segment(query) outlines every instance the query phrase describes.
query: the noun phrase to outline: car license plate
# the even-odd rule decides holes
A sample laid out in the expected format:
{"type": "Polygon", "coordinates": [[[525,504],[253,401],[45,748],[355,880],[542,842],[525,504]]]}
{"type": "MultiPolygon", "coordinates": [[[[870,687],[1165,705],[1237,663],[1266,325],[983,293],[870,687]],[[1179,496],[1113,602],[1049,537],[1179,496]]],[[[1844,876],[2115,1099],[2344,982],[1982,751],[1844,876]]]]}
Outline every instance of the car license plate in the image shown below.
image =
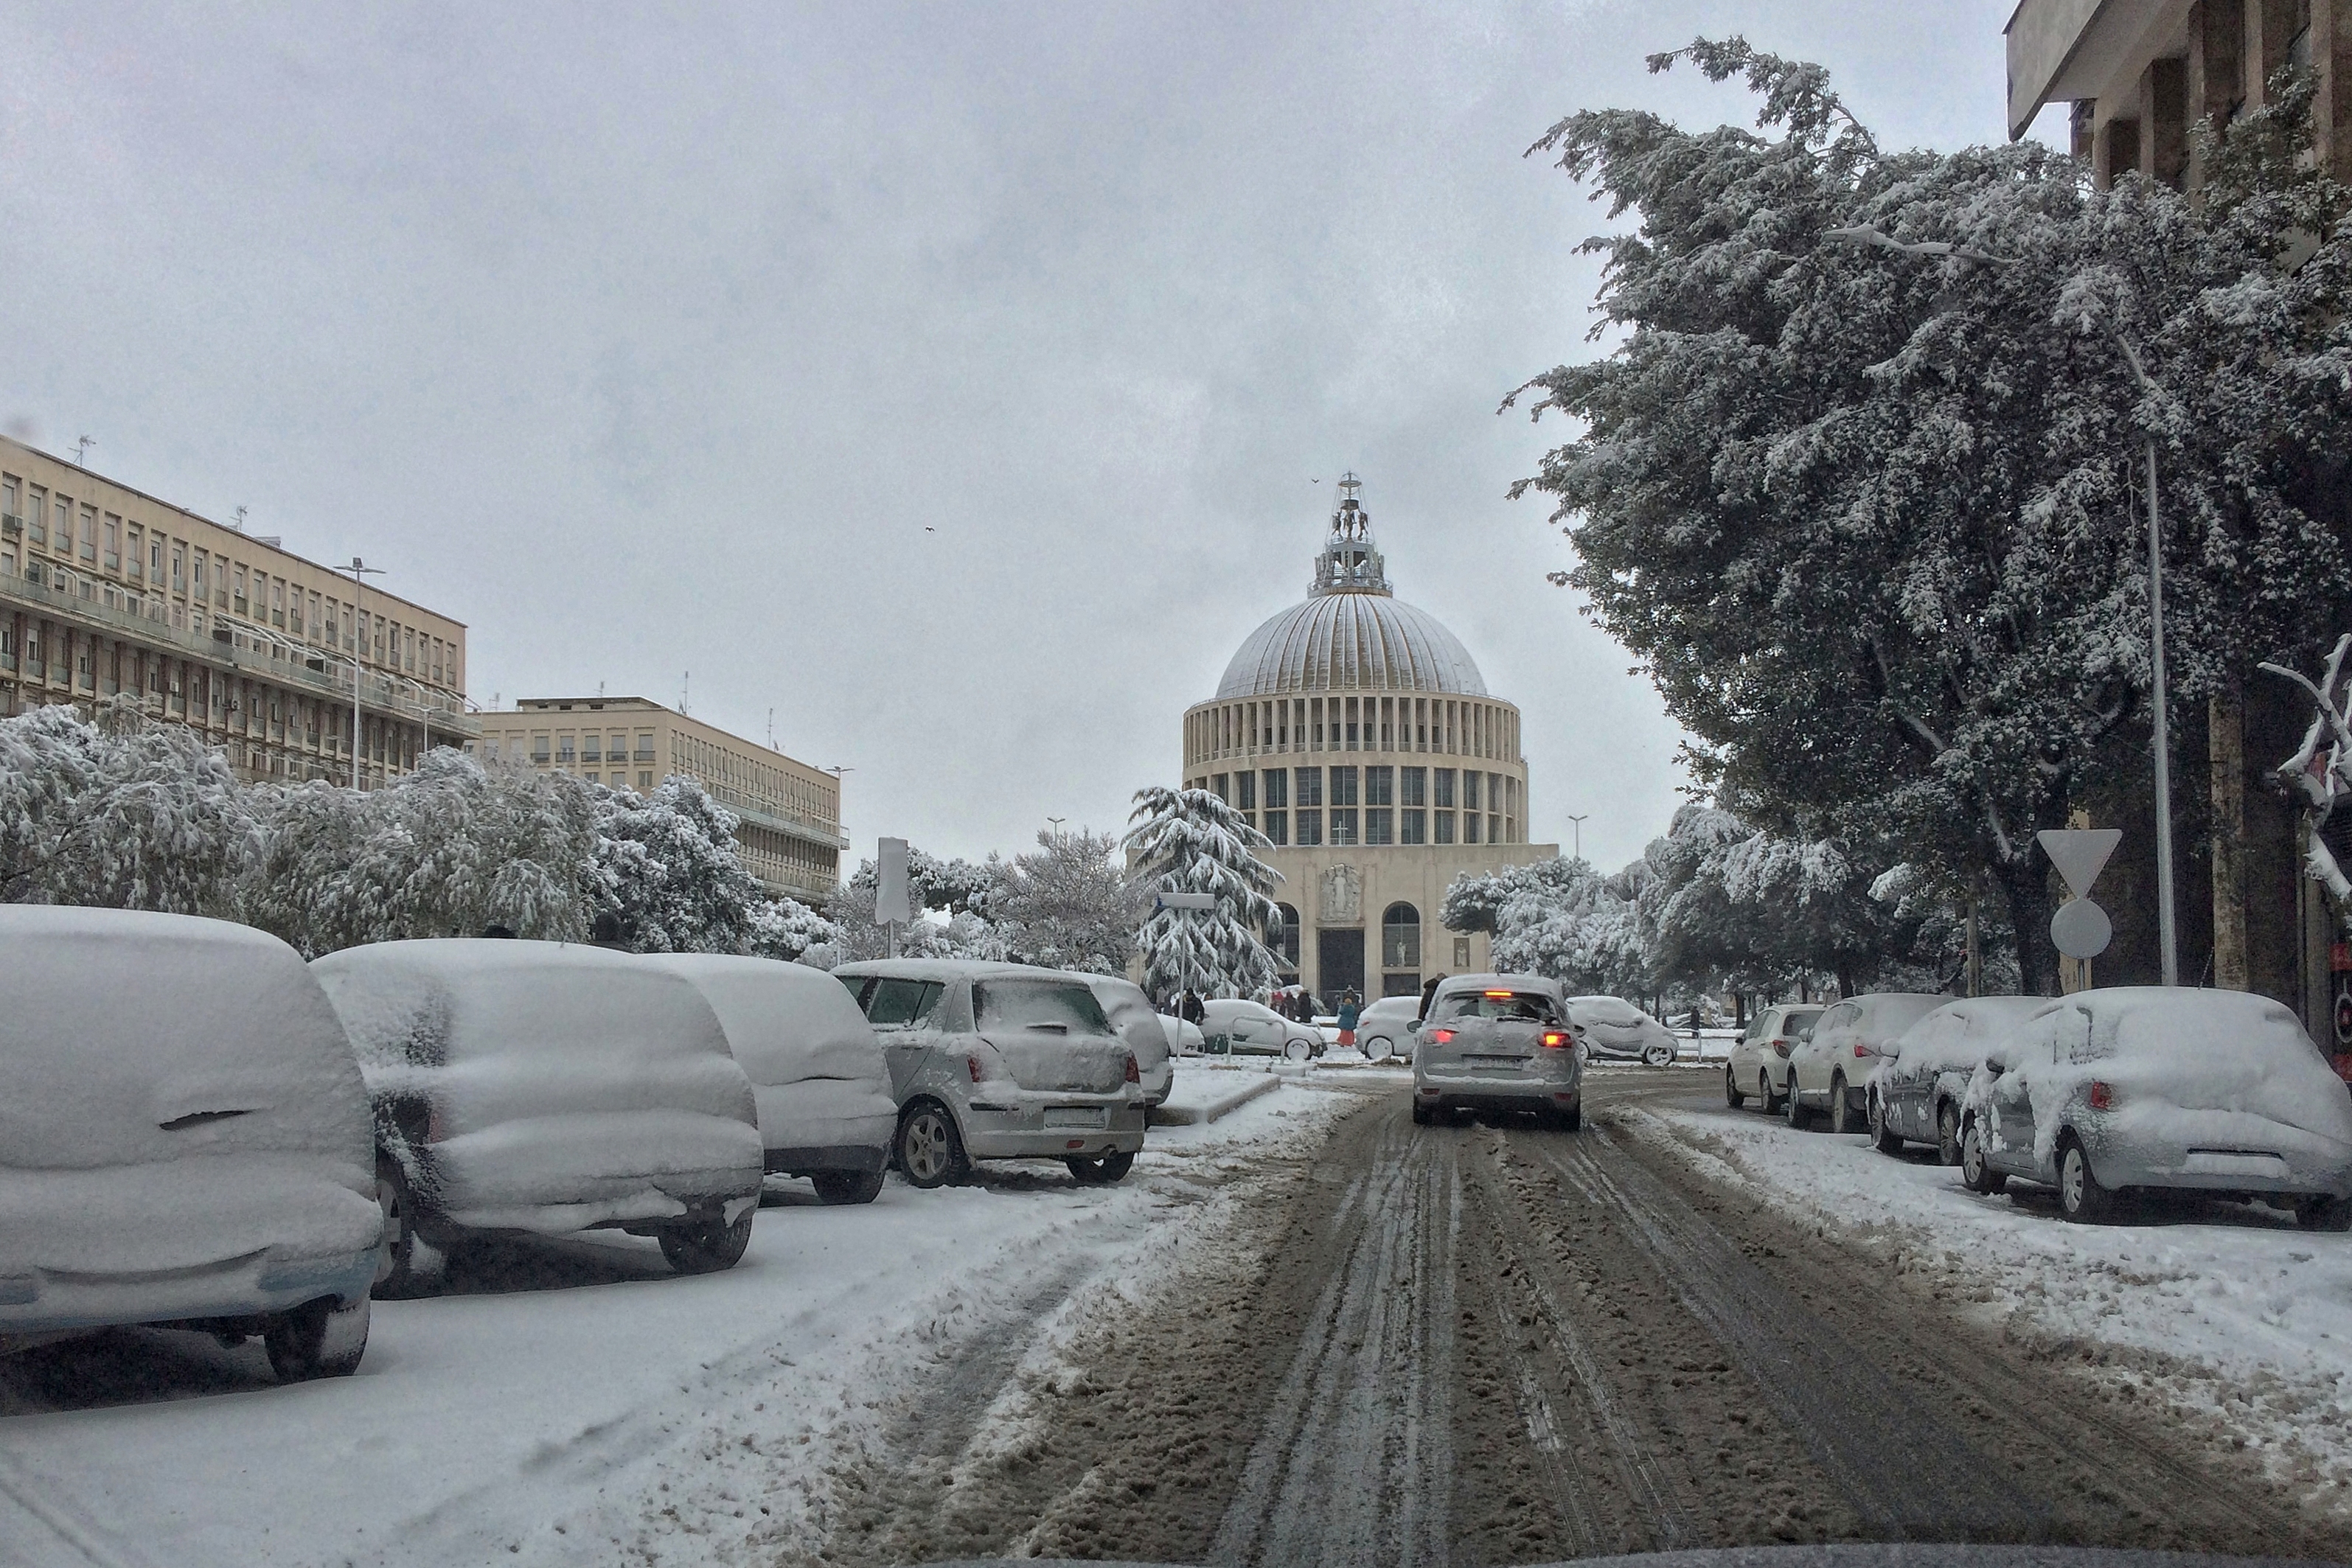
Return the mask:
{"type": "Polygon", "coordinates": [[[1466,1066],[1485,1069],[1516,1071],[1524,1065],[1526,1059],[1518,1056],[1478,1055],[1465,1055],[1464,1060],[1466,1066]]]}
{"type": "Polygon", "coordinates": [[[1048,1128],[1098,1130],[1108,1129],[1108,1108],[1093,1107],[1089,1108],[1049,1108],[1045,1113],[1044,1125],[1048,1128]]]}

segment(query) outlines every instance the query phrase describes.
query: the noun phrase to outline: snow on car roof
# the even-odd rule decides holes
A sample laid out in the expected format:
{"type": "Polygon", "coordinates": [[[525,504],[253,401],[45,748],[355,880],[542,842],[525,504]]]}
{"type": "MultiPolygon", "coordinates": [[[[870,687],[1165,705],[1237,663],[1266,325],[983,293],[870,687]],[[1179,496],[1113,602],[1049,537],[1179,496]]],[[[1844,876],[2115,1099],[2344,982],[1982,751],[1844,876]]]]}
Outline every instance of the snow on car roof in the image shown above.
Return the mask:
{"type": "Polygon", "coordinates": [[[868,1069],[880,1050],[872,1027],[845,988],[828,972],[806,965],[752,956],[695,954],[650,956],[639,960],[677,973],[693,984],[719,1018],[735,1058],[755,1084],[780,1085],[818,1077],[856,1078],[868,1069]]]}
{"type": "Polygon", "coordinates": [[[999,961],[929,958],[882,958],[843,963],[829,972],[835,976],[881,976],[929,980],[981,979],[1011,976],[1058,976],[1063,973],[1033,966],[999,961]]]}
{"type": "Polygon", "coordinates": [[[1889,1054],[1919,1070],[1940,1065],[1974,1068],[1980,1061],[1987,1048],[2056,1003],[2050,998],[2003,996],[1966,998],[1949,1002],[1925,1014],[1886,1047],[1889,1054]]]}

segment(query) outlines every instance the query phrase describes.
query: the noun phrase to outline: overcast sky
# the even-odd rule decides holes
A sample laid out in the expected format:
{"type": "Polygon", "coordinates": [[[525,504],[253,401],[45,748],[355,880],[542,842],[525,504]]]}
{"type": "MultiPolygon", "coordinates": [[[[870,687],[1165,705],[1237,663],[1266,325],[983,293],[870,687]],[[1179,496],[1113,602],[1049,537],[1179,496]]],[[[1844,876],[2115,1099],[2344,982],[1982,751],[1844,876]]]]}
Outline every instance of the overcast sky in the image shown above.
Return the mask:
{"type": "Polygon", "coordinates": [[[1885,142],[1953,147],[2000,136],[2005,0],[1232,5],[130,5],[20,0],[0,12],[0,425],[55,452],[91,434],[90,467],[216,518],[247,506],[250,527],[319,559],[366,556],[388,588],[468,622],[474,700],[611,691],[676,703],[689,670],[694,715],[758,739],[819,767],[843,766],[854,855],[887,832],[948,854],[1021,848],[1048,817],[1116,827],[1137,787],[1179,776],[1179,723],[1253,627],[1301,598],[1339,472],[1357,470],[1399,595],[1450,624],[1525,721],[1535,837],[1566,843],[1578,811],[1591,858],[1611,867],[1639,852],[1677,805],[1676,729],[1627,660],[1544,575],[1568,558],[1540,501],[1504,498],[1564,430],[1496,413],[1506,393],[1586,345],[1595,267],[1570,252],[1602,214],[1526,147],[1572,110],[1641,104],[1694,122],[1752,118],[1745,94],[1641,63],[1704,32],[1823,61],[1885,142]]]}

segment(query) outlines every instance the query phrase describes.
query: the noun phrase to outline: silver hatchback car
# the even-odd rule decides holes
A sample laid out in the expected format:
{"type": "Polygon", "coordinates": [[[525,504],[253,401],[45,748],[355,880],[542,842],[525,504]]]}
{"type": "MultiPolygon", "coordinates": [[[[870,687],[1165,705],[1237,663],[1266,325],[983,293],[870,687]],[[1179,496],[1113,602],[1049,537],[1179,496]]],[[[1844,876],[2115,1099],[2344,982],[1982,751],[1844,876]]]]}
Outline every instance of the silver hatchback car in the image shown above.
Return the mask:
{"type": "Polygon", "coordinates": [[[1580,1126],[1582,1058],[1570,1028],[1560,988],[1555,982],[1535,976],[1473,975],[1450,977],[1434,993],[1426,1017],[1413,1028],[1414,1122],[1430,1125],[1441,1116],[1475,1112],[1531,1113],[1549,1124],[1570,1130],[1580,1126]]]}

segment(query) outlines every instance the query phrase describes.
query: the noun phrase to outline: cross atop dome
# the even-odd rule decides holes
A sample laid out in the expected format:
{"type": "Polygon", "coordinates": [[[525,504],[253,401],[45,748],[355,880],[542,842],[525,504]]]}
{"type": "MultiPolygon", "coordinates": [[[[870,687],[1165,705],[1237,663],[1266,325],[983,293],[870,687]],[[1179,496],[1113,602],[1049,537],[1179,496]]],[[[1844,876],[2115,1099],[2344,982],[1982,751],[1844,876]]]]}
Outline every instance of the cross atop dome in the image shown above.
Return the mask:
{"type": "Polygon", "coordinates": [[[1309,590],[1311,597],[1349,592],[1390,596],[1392,591],[1384,573],[1384,562],[1370,532],[1369,511],[1361,507],[1357,497],[1362,484],[1351,471],[1343,474],[1338,486],[1342,499],[1331,517],[1330,528],[1318,555],[1309,590]]]}

